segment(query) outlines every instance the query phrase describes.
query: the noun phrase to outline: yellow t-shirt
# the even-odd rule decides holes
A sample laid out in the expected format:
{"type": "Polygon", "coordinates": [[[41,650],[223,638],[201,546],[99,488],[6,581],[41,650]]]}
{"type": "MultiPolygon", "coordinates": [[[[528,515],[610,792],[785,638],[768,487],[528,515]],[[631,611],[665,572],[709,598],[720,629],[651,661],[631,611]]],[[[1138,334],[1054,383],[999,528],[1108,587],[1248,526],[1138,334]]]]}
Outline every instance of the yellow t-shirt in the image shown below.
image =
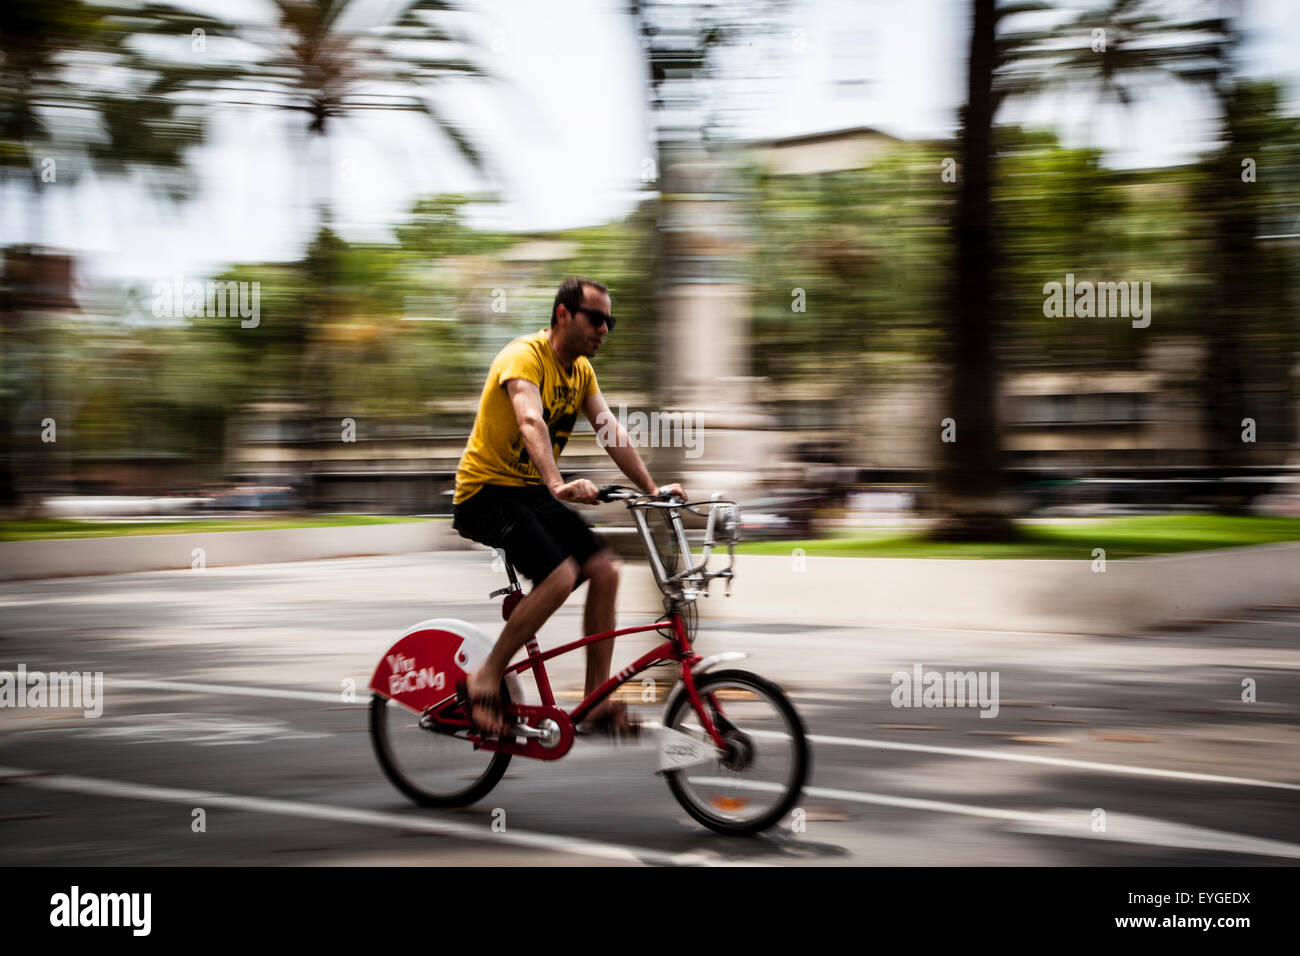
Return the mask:
{"type": "Polygon", "coordinates": [[[549,342],[549,328],[512,341],[492,361],[482,393],[475,423],[457,470],[453,503],[460,504],[471,497],[486,483],[518,487],[541,483],[541,478],[525,447],[514,410],[505,386],[509,379],[524,379],[538,385],[554,455],[557,460],[570,435],[578,413],[589,396],[599,391],[594,370],[586,357],[579,356],[568,374],[562,368],[549,342]]]}

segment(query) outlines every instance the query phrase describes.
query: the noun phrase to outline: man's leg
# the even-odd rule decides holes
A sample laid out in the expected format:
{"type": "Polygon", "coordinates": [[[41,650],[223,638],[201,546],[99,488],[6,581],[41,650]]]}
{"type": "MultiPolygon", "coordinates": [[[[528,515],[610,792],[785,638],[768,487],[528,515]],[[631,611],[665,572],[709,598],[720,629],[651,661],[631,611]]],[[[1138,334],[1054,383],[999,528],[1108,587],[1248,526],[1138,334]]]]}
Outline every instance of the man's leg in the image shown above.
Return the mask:
{"type": "MultiPolygon", "coordinates": [[[[581,568],[582,576],[589,581],[583,623],[585,636],[615,630],[615,609],[619,575],[619,569],[612,549],[604,548],[588,558],[581,568]]],[[[609,678],[614,641],[612,639],[587,645],[587,662],[585,692],[588,696],[609,678]]],[[[607,700],[592,711],[591,717],[600,718],[607,714],[612,702],[607,700]]]]}
{"type": "MultiPolygon", "coordinates": [[[[467,677],[468,689],[471,695],[481,694],[494,697],[498,694],[501,681],[511,659],[519,649],[565,601],[575,586],[579,572],[577,562],[570,557],[559,565],[527,594],[514,609],[484,665],[467,677]]],[[[483,708],[476,708],[473,719],[480,726],[502,733],[510,724],[490,714],[483,708]]]]}

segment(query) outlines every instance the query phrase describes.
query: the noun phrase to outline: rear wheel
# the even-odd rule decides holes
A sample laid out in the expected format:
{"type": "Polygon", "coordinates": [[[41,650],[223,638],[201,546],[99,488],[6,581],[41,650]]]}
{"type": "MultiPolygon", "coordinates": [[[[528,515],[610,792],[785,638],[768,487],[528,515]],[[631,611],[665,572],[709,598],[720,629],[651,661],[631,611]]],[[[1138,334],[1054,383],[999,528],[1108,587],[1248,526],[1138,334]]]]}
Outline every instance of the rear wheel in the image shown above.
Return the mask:
{"type": "MultiPolygon", "coordinates": [[[[393,700],[376,694],[372,698],[370,717],[371,738],[381,768],[396,788],[418,804],[433,807],[454,807],[468,805],[484,797],[499,782],[511,760],[511,753],[477,749],[461,730],[456,734],[420,727],[420,716],[393,700]]],[[[500,692],[504,705],[512,703],[504,681],[500,692]]],[[[514,736],[507,736],[502,742],[514,742],[514,736]]]]}
{"type": "MultiPolygon", "coordinates": [[[[802,721],[783,691],[771,682],[748,671],[732,670],[703,674],[695,684],[712,721],[729,744],[726,754],[715,750],[715,759],[664,774],[670,791],[694,819],[717,832],[741,835],[755,834],[775,824],[791,809],[801,793],[810,766],[810,752],[802,721]]],[[[713,746],[685,692],[674,699],[664,719],[664,727],[713,746]]]]}

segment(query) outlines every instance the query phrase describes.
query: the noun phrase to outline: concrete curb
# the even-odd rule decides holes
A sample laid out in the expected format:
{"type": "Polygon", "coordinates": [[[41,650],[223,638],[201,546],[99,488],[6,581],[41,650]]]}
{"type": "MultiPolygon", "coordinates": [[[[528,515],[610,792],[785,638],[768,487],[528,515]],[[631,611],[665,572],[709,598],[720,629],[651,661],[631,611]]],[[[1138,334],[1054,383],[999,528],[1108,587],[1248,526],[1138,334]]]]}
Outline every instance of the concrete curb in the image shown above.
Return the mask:
{"type": "Polygon", "coordinates": [[[273,563],[350,556],[467,549],[478,546],[459,537],[447,521],[426,520],[388,524],[250,531],[206,532],[9,542],[0,542],[0,580],[11,580],[193,568],[200,557],[194,551],[201,548],[204,567],[273,563]]]}
{"type": "MultiPolygon", "coordinates": [[[[738,555],[732,598],[715,582],[712,596],[697,603],[703,620],[802,623],[812,626],[894,626],[1094,634],[1129,633],[1177,620],[1211,617],[1252,606],[1300,602],[1300,542],[1107,562],[1105,572],[1095,572],[1090,556],[1075,560],[986,560],[805,557],[738,555]]],[[[488,549],[459,537],[447,521],[417,521],[392,524],[238,532],[217,532],[0,543],[0,581],[193,568],[200,547],[206,568],[368,555],[460,550],[488,553],[488,549]]],[[[632,617],[662,612],[661,597],[644,562],[625,563],[617,610],[632,617]]]]}
{"type": "MultiPolygon", "coordinates": [[[[1091,634],[1128,633],[1176,620],[1209,617],[1257,605],[1300,602],[1300,542],[1107,562],[1105,572],[1094,572],[1091,557],[1078,560],[982,560],[807,557],[800,571],[791,557],[737,555],[732,598],[724,597],[720,583],[714,583],[711,596],[698,602],[702,620],[806,622],[811,625],[932,627],[1091,634]]],[[[643,613],[662,608],[659,592],[645,569],[629,565],[623,573],[619,612],[643,613]]]]}

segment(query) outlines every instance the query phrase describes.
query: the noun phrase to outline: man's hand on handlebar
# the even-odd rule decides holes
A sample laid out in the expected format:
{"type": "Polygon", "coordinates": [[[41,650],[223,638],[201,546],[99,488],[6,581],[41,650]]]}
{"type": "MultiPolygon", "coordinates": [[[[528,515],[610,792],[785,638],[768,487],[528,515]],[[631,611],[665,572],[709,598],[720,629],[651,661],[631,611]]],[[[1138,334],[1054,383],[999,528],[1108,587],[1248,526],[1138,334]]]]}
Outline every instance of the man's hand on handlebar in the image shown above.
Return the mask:
{"type": "Polygon", "coordinates": [[[589,504],[596,504],[598,491],[596,484],[587,479],[580,478],[567,483],[551,485],[550,489],[553,495],[561,501],[589,504]]]}
{"type": "Polygon", "coordinates": [[[663,486],[659,489],[659,493],[665,493],[675,495],[683,502],[688,500],[687,494],[681,483],[674,483],[669,485],[663,486]]]}
{"type": "MultiPolygon", "coordinates": [[[[680,483],[674,483],[656,488],[653,492],[638,492],[636,488],[614,484],[606,485],[600,488],[596,493],[595,501],[602,502],[623,500],[638,504],[644,504],[644,499],[669,499],[675,496],[681,504],[688,501],[686,491],[680,483]]],[[[560,492],[555,491],[557,498],[560,492]]]]}

